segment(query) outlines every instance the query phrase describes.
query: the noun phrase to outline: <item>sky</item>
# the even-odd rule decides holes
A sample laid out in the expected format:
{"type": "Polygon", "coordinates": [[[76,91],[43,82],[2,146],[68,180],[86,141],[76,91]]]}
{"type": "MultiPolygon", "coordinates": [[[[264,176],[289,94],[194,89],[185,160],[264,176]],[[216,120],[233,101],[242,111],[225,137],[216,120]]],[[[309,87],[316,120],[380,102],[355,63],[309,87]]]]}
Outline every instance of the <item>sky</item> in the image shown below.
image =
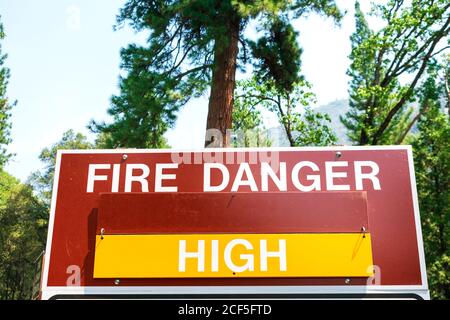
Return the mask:
{"type": "MultiPolygon", "coordinates": [[[[7,94],[11,101],[17,100],[17,104],[12,111],[12,125],[11,136],[13,140],[7,150],[16,154],[4,169],[24,182],[32,172],[43,168],[38,158],[42,149],[60,140],[64,132],[70,129],[83,133],[92,141],[94,136],[86,127],[90,120],[108,120],[107,111],[112,94],[118,94],[118,77],[120,73],[120,49],[131,43],[145,43],[145,34],[136,33],[127,27],[114,32],[115,17],[126,0],[0,0],[0,14],[7,38],[1,43],[3,52],[9,54],[5,64],[11,71],[7,94]]],[[[302,62],[302,72],[307,80],[312,83],[319,105],[346,98],[349,78],[345,75],[349,64],[350,43],[349,38],[354,29],[353,6],[355,1],[337,0],[338,6],[347,13],[340,27],[336,26],[332,20],[313,15],[295,22],[296,29],[300,32],[298,40],[303,49],[302,62]]],[[[208,93],[204,97],[190,101],[180,112],[175,126],[166,135],[170,146],[177,149],[202,149],[207,112],[208,93]]]]}

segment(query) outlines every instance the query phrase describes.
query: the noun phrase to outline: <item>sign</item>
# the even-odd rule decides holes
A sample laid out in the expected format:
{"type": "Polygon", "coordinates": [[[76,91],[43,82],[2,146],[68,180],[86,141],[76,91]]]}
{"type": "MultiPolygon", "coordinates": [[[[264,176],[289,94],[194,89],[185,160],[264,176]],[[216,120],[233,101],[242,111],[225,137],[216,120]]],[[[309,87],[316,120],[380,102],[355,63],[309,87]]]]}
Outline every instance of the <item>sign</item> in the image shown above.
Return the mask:
{"type": "Polygon", "coordinates": [[[97,236],[94,269],[94,278],[198,278],[202,277],[215,278],[238,277],[336,277],[342,276],[367,277],[374,274],[369,268],[372,264],[370,235],[348,234],[209,234],[197,235],[186,234],[182,235],[123,235],[97,236]],[[275,249],[268,249],[269,245],[275,249]]]}
{"type": "Polygon", "coordinates": [[[201,151],[143,150],[66,150],[58,152],[43,278],[42,299],[89,297],[142,297],[189,295],[195,297],[238,296],[253,297],[263,296],[377,298],[429,298],[427,283],[411,148],[407,146],[377,147],[285,148],[250,149],[208,149],[201,151]]]}

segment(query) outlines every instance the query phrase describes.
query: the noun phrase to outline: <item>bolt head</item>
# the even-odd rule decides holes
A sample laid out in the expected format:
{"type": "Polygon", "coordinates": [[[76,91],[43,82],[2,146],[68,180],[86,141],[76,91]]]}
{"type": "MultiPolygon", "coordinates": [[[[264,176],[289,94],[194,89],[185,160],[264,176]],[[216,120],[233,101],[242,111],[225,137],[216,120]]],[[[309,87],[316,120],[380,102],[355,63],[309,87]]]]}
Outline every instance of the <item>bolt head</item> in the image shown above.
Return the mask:
{"type": "Polygon", "coordinates": [[[125,153],[122,157],[123,160],[126,160],[128,157],[127,153],[126,155],[125,153]]]}
{"type": "Polygon", "coordinates": [[[115,279],[114,283],[115,285],[119,285],[120,283],[120,279],[115,279]]]}

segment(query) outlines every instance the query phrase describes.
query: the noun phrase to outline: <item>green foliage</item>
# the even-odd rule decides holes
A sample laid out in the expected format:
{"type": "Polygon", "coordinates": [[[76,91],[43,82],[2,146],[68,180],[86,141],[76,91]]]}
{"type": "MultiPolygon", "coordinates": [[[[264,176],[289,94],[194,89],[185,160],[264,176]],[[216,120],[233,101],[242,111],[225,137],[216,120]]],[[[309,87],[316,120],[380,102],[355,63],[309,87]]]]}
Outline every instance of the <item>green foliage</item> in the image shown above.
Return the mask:
{"type": "Polygon", "coordinates": [[[420,207],[427,266],[429,284],[432,297],[436,299],[450,299],[450,160],[450,123],[448,115],[442,112],[441,103],[444,91],[441,84],[436,81],[438,77],[436,72],[432,70],[429,76],[420,89],[420,106],[424,111],[418,122],[419,133],[412,138],[414,154],[417,186],[419,194],[420,207]]]}
{"type": "Polygon", "coordinates": [[[53,182],[56,160],[57,150],[86,149],[92,149],[96,147],[93,143],[88,142],[87,137],[80,133],[76,133],[71,129],[64,133],[60,141],[57,142],[51,146],[43,149],[38,157],[44,164],[43,170],[32,173],[28,181],[33,187],[35,191],[48,207],[49,208],[51,199],[53,182]]]}
{"type": "Polygon", "coordinates": [[[295,113],[292,115],[291,126],[292,130],[296,133],[294,136],[295,146],[328,146],[336,144],[337,139],[333,130],[330,125],[331,121],[329,115],[313,111],[311,108],[306,107],[303,114],[295,113]]]}
{"type": "Polygon", "coordinates": [[[29,299],[34,276],[35,261],[44,248],[45,243],[48,215],[46,205],[35,196],[31,187],[23,184],[2,170],[0,170],[0,286],[0,299],[29,299]]]}
{"type": "Polygon", "coordinates": [[[109,124],[92,121],[89,127],[93,132],[104,134],[104,148],[111,148],[127,147],[134,148],[158,148],[167,147],[167,143],[163,135],[174,123],[176,119],[175,115],[179,108],[187,102],[186,97],[190,96],[198,83],[182,82],[175,80],[169,81],[164,75],[160,75],[155,72],[145,72],[146,67],[142,66],[149,57],[145,51],[132,45],[122,51],[123,68],[128,71],[127,77],[119,79],[121,92],[119,96],[112,96],[111,105],[107,112],[113,117],[113,122],[109,124]]]}
{"type": "Polygon", "coordinates": [[[257,42],[249,41],[255,61],[256,73],[256,77],[265,81],[273,80],[279,90],[283,90],[288,92],[292,90],[295,83],[301,81],[300,72],[300,62],[301,50],[296,40],[298,34],[289,22],[287,18],[283,17],[281,18],[277,17],[270,22],[266,29],[266,35],[260,38],[257,42]]]}
{"type": "Polygon", "coordinates": [[[371,14],[385,22],[385,26],[378,31],[371,30],[357,1],[355,6],[356,30],[352,37],[351,65],[348,71],[351,80],[349,93],[351,110],[341,120],[347,128],[349,138],[357,144],[394,144],[399,143],[411,127],[411,123],[415,118],[411,119],[412,111],[408,106],[414,99],[414,91],[426,69],[429,62],[446,47],[440,48],[441,40],[446,38],[449,32],[450,16],[450,5],[444,0],[425,2],[418,0],[412,0],[410,4],[400,0],[390,0],[386,4],[374,6],[371,14]],[[412,80],[404,84],[399,81],[400,77],[407,75],[412,80]]]}
{"type": "Polygon", "coordinates": [[[273,80],[260,83],[255,78],[238,82],[237,94],[235,103],[239,108],[243,107],[250,110],[256,106],[265,108],[275,114],[286,133],[291,146],[324,146],[336,143],[336,138],[331,128],[329,127],[330,119],[327,115],[315,112],[308,107],[315,99],[314,95],[310,90],[310,85],[304,80],[294,83],[291,91],[283,91],[279,89],[273,80]]]}
{"type": "MultiPolygon", "coordinates": [[[[269,66],[268,72],[278,80],[281,85],[288,88],[298,80],[297,75],[300,51],[296,43],[296,34],[287,18],[288,12],[297,18],[310,12],[317,12],[334,18],[338,21],[343,17],[332,0],[310,0],[306,1],[272,0],[251,1],[241,0],[158,1],[128,0],[117,17],[118,27],[128,23],[137,31],[149,31],[149,37],[146,46],[130,45],[121,51],[122,67],[126,72],[126,76],[120,79],[120,95],[112,97],[111,107],[107,110],[113,119],[112,123],[99,123],[92,121],[89,127],[94,132],[106,134],[104,142],[107,147],[152,147],[157,148],[167,146],[162,136],[175,122],[178,110],[190,100],[205,93],[208,88],[213,86],[220,87],[221,79],[212,77],[213,71],[220,67],[218,59],[232,41],[239,42],[239,54],[237,63],[243,67],[250,61],[253,53],[258,72],[262,73],[269,66]],[[250,21],[255,21],[264,29],[268,30],[265,36],[254,43],[245,38],[244,30],[250,21]]],[[[234,75],[236,66],[232,66],[222,72],[234,75]]],[[[229,94],[223,86],[223,92],[218,95],[223,99],[229,94]]],[[[234,82],[234,76],[230,77],[230,81],[234,82]]]]}
{"type": "Polygon", "coordinates": [[[57,150],[70,149],[90,149],[96,146],[88,141],[86,137],[80,133],[76,133],[72,130],[68,130],[63,135],[60,141],[42,150],[39,158],[44,164],[43,170],[32,173],[29,178],[27,183],[23,184],[5,172],[0,170],[0,223],[1,227],[0,232],[0,299],[30,299],[35,272],[36,260],[45,247],[47,226],[51,200],[57,150]]]}
{"type": "MultiPolygon", "coordinates": [[[[8,153],[5,147],[7,145],[11,142],[10,133],[11,126],[10,119],[11,115],[10,110],[15,106],[16,102],[10,103],[6,95],[8,82],[10,75],[9,69],[3,66],[8,55],[2,53],[2,47],[0,42],[0,169],[5,164],[12,155],[8,153]]],[[[5,38],[5,35],[1,21],[0,22],[0,41],[5,38]]]]}
{"type": "Polygon", "coordinates": [[[448,89],[446,95],[444,88],[448,88],[448,77],[441,83],[439,74],[444,73],[448,75],[448,66],[438,66],[435,60],[443,51],[448,49],[445,44],[450,28],[450,4],[446,0],[426,1],[413,0],[407,3],[401,0],[390,0],[386,4],[373,6],[372,14],[386,23],[378,32],[370,28],[357,1],[356,6],[356,30],[352,37],[351,65],[347,73],[351,77],[350,90],[350,111],[341,120],[348,130],[348,136],[355,144],[398,144],[402,142],[418,118],[418,134],[407,137],[413,146],[418,189],[423,227],[423,233],[430,290],[433,298],[450,298],[449,233],[450,214],[449,210],[450,198],[449,189],[450,129],[448,116],[441,111],[441,101],[445,101],[449,105],[448,89]],[[418,99],[420,106],[419,114],[413,117],[410,105],[418,99]],[[422,80],[428,69],[428,76],[426,80],[422,80]]]}
{"type": "MultiPolygon", "coordinates": [[[[4,66],[7,55],[2,53],[2,48],[0,42],[0,227],[0,299],[26,299],[30,297],[34,274],[35,260],[44,249],[48,215],[46,205],[36,197],[31,186],[21,183],[3,170],[3,166],[11,156],[6,150],[6,146],[11,142],[10,133],[11,125],[10,120],[12,107],[17,103],[10,103],[6,95],[8,80],[10,76],[9,69],[4,66]]],[[[3,27],[0,21],[0,41],[4,39],[3,27]]]]}
{"type": "Polygon", "coordinates": [[[292,1],[278,0],[259,0],[255,1],[235,0],[232,3],[242,17],[256,17],[260,14],[276,15],[281,12],[291,11],[296,18],[311,12],[319,13],[329,17],[334,17],[336,21],[340,21],[342,17],[342,14],[335,4],[335,1],[331,0],[296,0],[292,1]]]}
{"type": "Polygon", "coordinates": [[[247,104],[243,99],[237,99],[234,104],[233,119],[233,134],[232,147],[260,147],[264,146],[267,147],[271,145],[271,141],[268,139],[266,129],[263,123],[261,111],[254,105],[247,104]]]}

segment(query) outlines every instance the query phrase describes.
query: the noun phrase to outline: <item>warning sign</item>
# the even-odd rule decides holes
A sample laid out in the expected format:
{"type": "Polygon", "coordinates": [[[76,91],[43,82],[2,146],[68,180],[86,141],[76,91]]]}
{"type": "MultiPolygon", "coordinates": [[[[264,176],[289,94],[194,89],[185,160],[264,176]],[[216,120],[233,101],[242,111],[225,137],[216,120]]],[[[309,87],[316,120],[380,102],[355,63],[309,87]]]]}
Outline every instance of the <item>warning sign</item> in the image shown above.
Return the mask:
{"type": "Polygon", "coordinates": [[[201,151],[143,150],[66,150],[58,152],[43,278],[42,298],[51,298],[151,296],[155,294],[171,296],[179,294],[197,296],[234,295],[289,295],[295,297],[359,297],[428,298],[428,291],[411,149],[408,145],[379,147],[287,148],[249,149],[208,149],[201,151]]]}

